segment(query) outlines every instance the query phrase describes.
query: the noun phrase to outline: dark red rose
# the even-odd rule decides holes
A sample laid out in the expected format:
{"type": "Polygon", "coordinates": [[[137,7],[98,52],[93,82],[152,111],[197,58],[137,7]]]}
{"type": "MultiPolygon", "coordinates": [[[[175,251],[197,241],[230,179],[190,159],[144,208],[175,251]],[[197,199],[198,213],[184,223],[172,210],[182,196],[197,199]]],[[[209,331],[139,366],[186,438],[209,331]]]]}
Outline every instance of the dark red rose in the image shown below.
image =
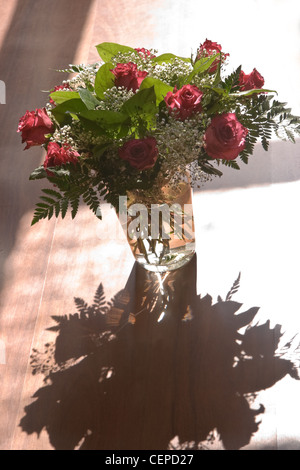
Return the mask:
{"type": "MultiPolygon", "coordinates": [[[[222,49],[221,45],[215,42],[209,41],[211,40],[206,39],[204,43],[200,45],[199,49],[198,50],[197,59],[199,59],[202,57],[208,57],[218,53],[221,53],[222,61],[226,60],[226,57],[230,55],[227,53],[222,53],[222,49]]],[[[219,56],[213,63],[209,69],[209,73],[213,73],[217,70],[220,60],[219,56]]]]}
{"type": "Polygon", "coordinates": [[[141,83],[147,75],[149,73],[137,70],[137,65],[131,62],[128,63],[120,63],[113,69],[111,71],[115,76],[115,86],[120,87],[124,87],[128,90],[133,90],[134,92],[139,88],[141,83]]]}
{"type": "Polygon", "coordinates": [[[215,116],[212,120],[206,131],[204,139],[205,139],[205,148],[206,152],[210,157],[215,158],[229,160],[234,160],[245,147],[245,140],[249,130],[243,126],[237,119],[235,113],[223,113],[225,114],[215,116]]]}
{"type": "Polygon", "coordinates": [[[264,83],[264,79],[256,69],[254,68],[252,72],[248,75],[247,75],[242,71],[240,72],[239,81],[240,90],[242,91],[246,91],[254,89],[259,89],[263,87],[264,83]]]}
{"type": "MultiPolygon", "coordinates": [[[[60,166],[67,163],[71,163],[76,164],[80,155],[69,146],[61,146],[55,142],[49,142],[47,150],[47,154],[44,163],[44,168],[47,169],[53,167],[60,166]]],[[[51,177],[52,174],[49,170],[48,173],[51,177]]]]}
{"type": "Polygon", "coordinates": [[[26,142],[26,146],[25,149],[45,143],[46,139],[45,135],[50,134],[54,131],[54,126],[51,120],[47,114],[44,108],[42,109],[37,109],[34,111],[26,111],[25,115],[20,118],[17,132],[21,132],[22,136],[22,143],[26,142]]]}
{"type": "Polygon", "coordinates": [[[184,85],[182,88],[173,92],[168,92],[164,99],[168,108],[170,113],[173,114],[183,121],[189,117],[193,114],[202,110],[201,101],[203,94],[195,85],[184,85]]]}
{"type": "Polygon", "coordinates": [[[155,55],[151,53],[148,49],[142,48],[135,48],[135,52],[136,50],[141,58],[145,58],[150,57],[151,59],[156,57],[155,55]]]}
{"type": "Polygon", "coordinates": [[[158,151],[156,139],[152,137],[141,139],[134,139],[127,142],[119,149],[119,154],[120,158],[129,162],[131,166],[139,170],[143,170],[148,169],[153,167],[158,157],[158,151]]]}
{"type": "MultiPolygon", "coordinates": [[[[54,87],[55,88],[51,90],[51,94],[52,93],[56,91],[60,91],[64,90],[68,91],[72,91],[72,90],[69,84],[67,82],[66,84],[62,84],[54,87]]],[[[52,105],[55,105],[55,103],[54,101],[50,96],[49,101],[52,105]]]]}

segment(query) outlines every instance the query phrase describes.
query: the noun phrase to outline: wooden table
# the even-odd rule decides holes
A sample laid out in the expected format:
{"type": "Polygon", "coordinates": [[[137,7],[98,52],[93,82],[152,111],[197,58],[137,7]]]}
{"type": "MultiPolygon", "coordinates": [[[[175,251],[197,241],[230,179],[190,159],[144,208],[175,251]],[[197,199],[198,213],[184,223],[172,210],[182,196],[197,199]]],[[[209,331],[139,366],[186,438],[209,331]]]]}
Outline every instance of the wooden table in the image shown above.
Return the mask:
{"type": "MultiPolygon", "coordinates": [[[[28,176],[44,157],[39,147],[24,152],[16,130],[19,118],[27,111],[44,105],[44,97],[40,90],[50,90],[62,77],[54,70],[70,64],[97,60],[95,45],[104,41],[118,42],[136,47],[153,47],[185,55],[207,37],[230,46],[235,62],[238,47],[244,51],[247,65],[253,64],[256,53],[246,37],[242,47],[228,31],[228,24],[243,29],[229,15],[223,23],[208,4],[196,23],[197,2],[141,1],[137,2],[88,0],[52,0],[51,5],[43,0],[1,1],[0,58],[0,79],[6,83],[6,105],[0,105],[1,126],[0,193],[0,375],[0,448],[4,450],[89,449],[200,449],[233,450],[300,449],[299,364],[300,357],[299,274],[300,259],[299,240],[300,231],[298,206],[300,183],[299,146],[273,141],[268,154],[258,148],[248,166],[237,172],[225,171],[223,176],[193,194],[198,255],[184,268],[163,278],[166,298],[161,295],[159,279],[136,266],[125,239],[104,236],[115,221],[115,213],[108,207],[104,207],[104,219],[101,223],[82,205],[76,219],[43,221],[31,227],[31,219],[42,185],[28,181],[28,176]]],[[[283,94],[292,100],[299,114],[299,94],[292,79],[283,94]]],[[[266,56],[261,46],[257,67],[265,65],[271,79],[272,53],[266,56]]],[[[292,44],[299,43],[296,21],[300,7],[292,20],[288,36],[292,44]]],[[[288,19],[288,9],[277,2],[274,10],[288,19]]],[[[263,44],[264,32],[257,28],[254,45],[263,44]]],[[[283,69],[288,67],[299,76],[299,64],[283,63],[283,69]]],[[[287,58],[278,51],[284,63],[300,51],[291,49],[287,58]]],[[[277,45],[275,26],[267,31],[277,45]]],[[[282,75],[276,74],[274,87],[281,86],[282,75]]],[[[224,3],[218,5],[222,17],[224,3]]]]}

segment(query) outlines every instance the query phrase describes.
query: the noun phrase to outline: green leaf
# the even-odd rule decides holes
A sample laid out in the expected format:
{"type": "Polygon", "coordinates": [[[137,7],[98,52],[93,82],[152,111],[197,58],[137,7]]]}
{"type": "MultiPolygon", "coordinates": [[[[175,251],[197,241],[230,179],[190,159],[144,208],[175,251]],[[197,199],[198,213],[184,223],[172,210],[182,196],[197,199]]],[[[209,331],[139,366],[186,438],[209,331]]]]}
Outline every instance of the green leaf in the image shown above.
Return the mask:
{"type": "Polygon", "coordinates": [[[232,98],[236,98],[245,96],[249,96],[253,94],[270,93],[278,93],[274,90],[264,89],[250,89],[252,90],[248,90],[234,93],[230,93],[228,96],[232,98]]]}
{"type": "Polygon", "coordinates": [[[163,101],[164,97],[166,96],[168,92],[173,91],[173,87],[169,85],[162,81],[162,80],[150,77],[146,77],[142,82],[139,90],[143,90],[149,88],[154,87],[154,91],[156,96],[156,105],[158,106],[161,101],[163,101]]]}
{"type": "Polygon", "coordinates": [[[76,98],[80,98],[79,93],[74,91],[57,91],[52,93],[51,92],[50,96],[54,101],[55,103],[60,104],[65,102],[66,101],[72,100],[76,98]]]}
{"type": "Polygon", "coordinates": [[[97,106],[101,103],[100,102],[88,89],[84,88],[80,88],[78,92],[82,101],[83,101],[88,110],[94,110],[96,106],[97,106]]]}
{"type": "Polygon", "coordinates": [[[62,200],[61,201],[60,207],[61,211],[61,215],[62,219],[64,219],[67,213],[69,202],[70,201],[66,198],[62,200]]]}
{"type": "Polygon", "coordinates": [[[156,102],[156,95],[154,90],[154,86],[150,86],[152,87],[140,90],[132,97],[123,104],[121,111],[126,113],[130,116],[145,115],[155,115],[157,111],[156,102]]]}
{"type": "Polygon", "coordinates": [[[216,54],[214,55],[209,57],[205,57],[201,58],[195,62],[192,72],[187,76],[185,81],[186,83],[190,83],[190,82],[195,75],[199,75],[207,71],[211,66],[218,56],[220,54],[216,54]]]}
{"type": "Polygon", "coordinates": [[[209,163],[200,159],[199,158],[198,163],[200,167],[204,172],[208,174],[217,176],[221,177],[223,174],[221,171],[214,167],[209,163]]]}
{"type": "Polygon", "coordinates": [[[58,202],[53,199],[47,196],[40,196],[40,199],[46,202],[51,205],[55,204],[58,202]]]}
{"type": "Polygon", "coordinates": [[[47,209],[49,208],[49,204],[43,203],[37,203],[36,206],[37,207],[41,209],[47,209]]]}
{"type": "Polygon", "coordinates": [[[96,46],[99,55],[104,62],[108,62],[109,61],[115,56],[119,53],[133,53],[137,55],[138,55],[137,51],[131,47],[118,44],[116,43],[104,42],[96,46]]]}
{"type": "Polygon", "coordinates": [[[170,53],[165,53],[152,59],[152,63],[160,64],[163,63],[168,63],[173,61],[176,59],[182,60],[182,61],[186,62],[191,63],[191,59],[178,56],[175,55],[170,53]]]}
{"type": "Polygon", "coordinates": [[[62,166],[50,167],[48,168],[51,173],[52,173],[59,177],[63,177],[67,176],[67,178],[70,174],[70,170],[66,167],[69,165],[73,165],[71,164],[66,164],[66,166],[62,166]]]}
{"type": "Polygon", "coordinates": [[[75,218],[77,214],[79,209],[80,197],[78,196],[74,198],[74,199],[70,201],[72,209],[71,214],[72,219],[74,219],[75,218]]]}
{"type": "Polygon", "coordinates": [[[42,165],[37,168],[30,174],[29,179],[30,180],[42,179],[47,177],[47,173],[43,165],[42,165]]]}
{"type": "Polygon", "coordinates": [[[65,121],[70,119],[70,114],[76,114],[87,110],[87,108],[83,101],[80,98],[79,94],[78,93],[78,97],[79,98],[66,101],[58,105],[51,111],[54,116],[59,123],[59,124],[63,124],[65,121]]]}
{"type": "Polygon", "coordinates": [[[220,51],[219,56],[219,60],[217,70],[213,84],[216,88],[218,86],[221,81],[221,74],[222,58],[222,54],[220,51]]]}
{"type": "Polygon", "coordinates": [[[119,132],[122,126],[128,126],[130,122],[130,119],[128,115],[124,113],[111,111],[107,110],[87,110],[77,115],[79,119],[82,123],[85,128],[101,135],[107,135],[111,131],[115,131],[119,132]]]}
{"type": "Polygon", "coordinates": [[[91,121],[97,122],[100,126],[107,127],[116,124],[120,124],[124,122],[128,119],[128,115],[124,113],[116,111],[102,110],[85,110],[79,113],[79,117],[82,117],[91,121]]]}
{"type": "Polygon", "coordinates": [[[204,88],[214,92],[219,95],[225,95],[227,94],[226,90],[223,89],[223,88],[207,86],[208,85],[203,85],[202,88],[204,88]]]}
{"type": "Polygon", "coordinates": [[[57,199],[61,199],[62,197],[62,196],[59,192],[52,189],[50,189],[46,188],[48,189],[44,189],[41,191],[48,195],[55,197],[57,199]]]}
{"type": "Polygon", "coordinates": [[[228,160],[222,159],[221,161],[222,165],[223,163],[224,165],[237,170],[240,170],[240,168],[238,164],[235,160],[228,160]]]}
{"type": "Polygon", "coordinates": [[[234,90],[235,88],[239,86],[239,79],[242,67],[241,65],[235,70],[220,83],[220,85],[224,90],[226,93],[227,94],[228,94],[234,90]]]}
{"type": "Polygon", "coordinates": [[[103,144],[95,146],[93,150],[93,157],[98,159],[99,158],[103,155],[108,148],[110,148],[111,144],[112,143],[108,143],[110,142],[103,144]]]}
{"type": "Polygon", "coordinates": [[[98,98],[103,99],[104,97],[104,92],[108,89],[113,87],[115,79],[114,75],[110,70],[114,68],[113,64],[111,63],[106,63],[101,66],[96,75],[95,80],[95,92],[98,98]]]}

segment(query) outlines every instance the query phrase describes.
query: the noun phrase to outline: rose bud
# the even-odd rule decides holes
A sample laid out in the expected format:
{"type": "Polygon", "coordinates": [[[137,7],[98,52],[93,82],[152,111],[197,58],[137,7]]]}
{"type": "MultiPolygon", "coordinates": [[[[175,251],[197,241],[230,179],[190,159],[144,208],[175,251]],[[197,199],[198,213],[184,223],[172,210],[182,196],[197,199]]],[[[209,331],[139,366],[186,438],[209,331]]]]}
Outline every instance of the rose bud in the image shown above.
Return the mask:
{"type": "Polygon", "coordinates": [[[51,120],[47,114],[44,108],[42,109],[37,109],[34,111],[26,111],[25,115],[20,118],[18,127],[17,132],[21,132],[22,136],[22,143],[26,142],[25,150],[33,146],[41,145],[45,143],[46,139],[45,135],[50,134],[54,131],[54,126],[51,120]]]}
{"type": "MultiPolygon", "coordinates": [[[[228,53],[222,53],[222,49],[221,45],[215,42],[209,41],[211,40],[206,39],[204,43],[200,45],[197,55],[197,59],[200,59],[202,57],[209,57],[216,54],[221,54],[222,61],[225,61],[226,59],[229,55],[228,53]]],[[[220,60],[219,56],[212,64],[209,69],[209,73],[213,73],[217,70],[220,60]]]]}

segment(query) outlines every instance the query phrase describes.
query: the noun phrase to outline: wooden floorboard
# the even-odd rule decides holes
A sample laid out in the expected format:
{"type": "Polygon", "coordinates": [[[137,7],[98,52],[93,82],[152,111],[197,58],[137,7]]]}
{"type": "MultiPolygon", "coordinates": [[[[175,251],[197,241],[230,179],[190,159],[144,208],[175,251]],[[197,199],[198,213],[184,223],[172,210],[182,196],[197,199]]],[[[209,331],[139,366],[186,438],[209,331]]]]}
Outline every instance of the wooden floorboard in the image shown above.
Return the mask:
{"type": "MultiPolygon", "coordinates": [[[[207,37],[230,46],[235,60],[235,47],[241,52],[240,45],[208,4],[200,19],[195,13],[199,10],[197,0],[137,2],[90,0],[19,0],[8,2],[0,1],[0,79],[6,83],[6,103],[0,109],[0,450],[115,449],[242,449],[257,450],[300,449],[299,364],[300,359],[299,338],[300,329],[298,292],[300,256],[298,239],[300,234],[297,204],[300,192],[299,142],[295,145],[273,142],[267,156],[258,150],[248,167],[235,174],[225,170],[224,178],[206,186],[194,195],[197,247],[197,255],[186,268],[167,277],[164,284],[171,300],[161,321],[162,301],[157,278],[136,266],[125,239],[111,235],[111,226],[117,226],[116,214],[107,206],[101,223],[82,205],[74,222],[70,218],[47,221],[29,226],[42,184],[28,181],[29,173],[44,159],[40,148],[24,150],[16,130],[19,119],[26,111],[43,106],[44,96],[41,90],[50,90],[62,77],[54,70],[74,63],[98,60],[95,45],[105,41],[117,42],[137,47],[151,47],[186,55],[207,37]],[[232,298],[225,299],[240,271],[241,277],[232,298]],[[244,347],[243,360],[236,361],[237,343],[244,347]]],[[[245,63],[265,65],[270,76],[274,64],[263,51],[253,52],[253,43],[245,39],[245,63]]],[[[294,92],[291,104],[300,109],[299,95],[294,92]]],[[[299,39],[295,21],[291,21],[290,31],[299,39]]],[[[266,36],[257,30],[256,46],[266,36]]],[[[276,44],[276,32],[269,26],[268,32],[276,44]]],[[[275,10],[279,15],[282,2],[276,2],[275,10]]],[[[300,75],[299,67],[295,61],[293,73],[300,75]]],[[[219,10],[225,15],[224,2],[219,2],[219,10]]],[[[282,90],[289,97],[289,85],[282,90]]],[[[234,19],[227,18],[233,29],[234,19]]]]}

